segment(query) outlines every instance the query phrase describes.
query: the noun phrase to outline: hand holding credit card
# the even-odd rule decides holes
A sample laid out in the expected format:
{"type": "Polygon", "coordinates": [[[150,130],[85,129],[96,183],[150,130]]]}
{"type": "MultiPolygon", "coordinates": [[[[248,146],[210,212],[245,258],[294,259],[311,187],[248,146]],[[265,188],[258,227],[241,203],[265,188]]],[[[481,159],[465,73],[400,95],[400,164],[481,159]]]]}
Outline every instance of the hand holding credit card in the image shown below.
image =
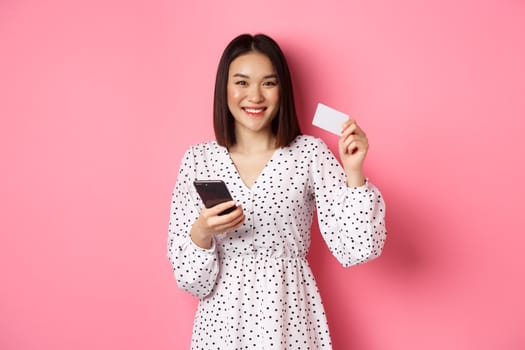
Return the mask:
{"type": "Polygon", "coordinates": [[[342,126],[349,118],[349,116],[343,113],[325,105],[321,103],[319,103],[316,110],[312,124],[318,127],[335,134],[341,137],[341,132],[342,126]]]}

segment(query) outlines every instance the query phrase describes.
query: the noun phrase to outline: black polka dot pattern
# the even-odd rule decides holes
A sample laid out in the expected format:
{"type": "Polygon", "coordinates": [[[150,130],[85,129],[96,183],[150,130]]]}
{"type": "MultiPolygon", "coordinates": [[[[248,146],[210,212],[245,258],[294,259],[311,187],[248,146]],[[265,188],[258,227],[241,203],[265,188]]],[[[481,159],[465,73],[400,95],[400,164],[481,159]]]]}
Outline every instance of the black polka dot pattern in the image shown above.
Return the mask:
{"type": "Polygon", "coordinates": [[[191,147],[184,155],[173,194],[168,237],[168,255],[179,287],[201,299],[195,317],[191,349],[332,349],[331,342],[323,305],[313,276],[306,258],[310,243],[310,229],[315,209],[322,234],[330,250],[343,266],[360,264],[380,255],[386,236],[384,221],[385,207],[380,191],[369,182],[360,187],[348,188],[343,170],[329,149],[320,139],[309,136],[298,136],[291,145],[277,150],[252,187],[248,189],[239,176],[226,149],[215,142],[202,143],[191,147]],[[189,231],[203,206],[192,184],[194,179],[221,179],[225,181],[232,195],[242,206],[246,216],[245,224],[237,230],[216,235],[211,249],[198,248],[189,237],[189,231]]]}

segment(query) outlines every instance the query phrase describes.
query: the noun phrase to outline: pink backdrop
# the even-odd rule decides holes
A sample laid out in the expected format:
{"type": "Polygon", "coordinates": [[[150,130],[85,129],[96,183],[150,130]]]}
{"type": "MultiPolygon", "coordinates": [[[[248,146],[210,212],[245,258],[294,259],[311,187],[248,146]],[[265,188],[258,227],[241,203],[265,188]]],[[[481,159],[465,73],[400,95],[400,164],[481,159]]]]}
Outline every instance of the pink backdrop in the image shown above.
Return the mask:
{"type": "Polygon", "coordinates": [[[314,6],[302,1],[233,2],[96,0],[4,0],[0,2],[0,149],[2,166],[0,188],[0,349],[188,349],[196,299],[177,290],[165,252],[170,195],[183,151],[189,144],[212,138],[211,111],[214,74],[221,51],[232,37],[243,32],[265,32],[276,38],[289,56],[303,131],[322,137],[335,151],[335,137],[309,126],[317,101],[345,111],[358,120],[369,135],[371,145],[366,173],[382,190],[387,201],[389,238],[382,257],[366,265],[343,270],[328,252],[316,228],[310,258],[327,310],[335,349],[381,350],[386,349],[525,349],[525,291],[523,219],[525,126],[525,2],[518,0],[427,0],[317,1],[314,6]]]}

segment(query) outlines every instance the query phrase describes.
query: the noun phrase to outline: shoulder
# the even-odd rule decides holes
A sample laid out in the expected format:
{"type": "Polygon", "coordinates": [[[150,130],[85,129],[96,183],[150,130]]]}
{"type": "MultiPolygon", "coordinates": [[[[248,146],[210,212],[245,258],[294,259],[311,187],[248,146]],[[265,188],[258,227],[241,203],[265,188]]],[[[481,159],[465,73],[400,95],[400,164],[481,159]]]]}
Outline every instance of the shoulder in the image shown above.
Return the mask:
{"type": "Polygon", "coordinates": [[[186,153],[186,157],[192,156],[195,157],[204,156],[208,154],[212,154],[214,153],[221,152],[224,147],[218,145],[216,141],[212,140],[214,141],[207,141],[194,144],[189,146],[185,153],[186,153]]]}
{"type": "Polygon", "coordinates": [[[194,144],[189,146],[189,149],[194,150],[209,150],[214,149],[220,147],[217,143],[216,141],[212,140],[208,141],[206,141],[194,144]]]}
{"type": "Polygon", "coordinates": [[[320,150],[325,151],[323,150],[329,149],[321,138],[309,135],[299,135],[291,142],[288,148],[295,149],[311,153],[316,153],[320,150]]]}

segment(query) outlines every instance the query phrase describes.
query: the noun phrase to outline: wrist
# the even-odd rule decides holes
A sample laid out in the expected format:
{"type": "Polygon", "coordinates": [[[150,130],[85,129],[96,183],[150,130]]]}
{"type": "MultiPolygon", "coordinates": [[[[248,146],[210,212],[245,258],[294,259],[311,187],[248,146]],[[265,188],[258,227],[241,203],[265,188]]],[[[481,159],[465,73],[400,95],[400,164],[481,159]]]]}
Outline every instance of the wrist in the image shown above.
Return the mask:
{"type": "Polygon", "coordinates": [[[346,172],[347,181],[346,182],[348,187],[358,187],[362,186],[366,183],[366,179],[363,172],[361,171],[357,171],[355,172],[346,172]]]}
{"type": "Polygon", "coordinates": [[[192,227],[191,231],[190,232],[190,239],[199,247],[204,249],[208,249],[212,247],[212,236],[210,235],[203,234],[198,232],[192,227]]]}

